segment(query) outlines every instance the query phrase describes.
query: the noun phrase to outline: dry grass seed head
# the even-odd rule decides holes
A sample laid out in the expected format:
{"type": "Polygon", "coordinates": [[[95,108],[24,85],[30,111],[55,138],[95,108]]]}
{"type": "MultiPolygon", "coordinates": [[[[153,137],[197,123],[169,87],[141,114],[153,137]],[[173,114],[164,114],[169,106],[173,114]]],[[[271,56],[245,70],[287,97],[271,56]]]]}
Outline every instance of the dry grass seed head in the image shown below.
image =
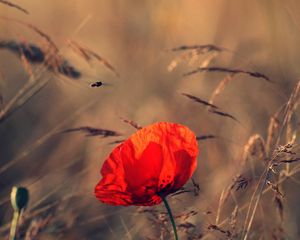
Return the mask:
{"type": "Polygon", "coordinates": [[[264,140],[261,135],[257,134],[253,134],[248,140],[243,149],[243,154],[242,159],[243,163],[247,163],[246,162],[249,157],[251,158],[255,158],[263,160],[266,160],[267,155],[266,150],[266,145],[264,140]]]}
{"type": "Polygon", "coordinates": [[[17,9],[26,14],[30,14],[29,13],[27,10],[20,6],[9,1],[4,0],[0,0],[0,4],[1,3],[10,7],[17,9]]]}
{"type": "Polygon", "coordinates": [[[230,190],[234,189],[235,187],[235,191],[237,191],[241,189],[245,189],[249,184],[252,180],[252,178],[247,178],[241,175],[236,176],[233,180],[233,182],[231,186],[230,185],[230,190]]]}
{"type": "Polygon", "coordinates": [[[240,123],[238,119],[232,115],[228,113],[221,111],[217,106],[199,98],[199,97],[194,96],[186,93],[182,93],[182,95],[194,101],[195,102],[199,103],[207,107],[208,112],[210,112],[217,115],[224,117],[229,118],[239,123],[240,123]]]}
{"type": "Polygon", "coordinates": [[[220,72],[234,74],[245,74],[255,78],[261,78],[265,80],[265,81],[272,82],[269,77],[259,72],[256,72],[239,69],[235,69],[220,67],[200,67],[196,69],[195,70],[188,72],[182,75],[185,77],[196,74],[202,72],[220,72]]]}
{"type": "Polygon", "coordinates": [[[239,123],[241,122],[235,117],[231,114],[229,114],[229,113],[214,109],[209,109],[208,111],[214,114],[224,117],[229,118],[239,123]]]}
{"type": "Polygon", "coordinates": [[[223,51],[228,51],[228,50],[222,47],[216,46],[218,45],[209,44],[205,44],[203,45],[183,45],[176,47],[175,47],[170,50],[174,52],[178,51],[195,50],[197,50],[201,52],[202,53],[204,53],[212,51],[222,52],[223,51]]]}
{"type": "Polygon", "coordinates": [[[292,116],[295,112],[296,111],[299,104],[299,100],[300,96],[299,97],[300,85],[300,81],[299,81],[296,86],[294,90],[288,103],[288,106],[286,118],[286,143],[291,142],[295,140],[296,130],[294,132],[293,130],[291,122],[292,116]]]}
{"type": "Polygon", "coordinates": [[[207,67],[211,62],[213,60],[218,56],[220,52],[225,51],[229,51],[224,48],[219,47],[215,45],[207,44],[205,45],[183,45],[172,49],[169,51],[176,52],[181,51],[185,52],[183,53],[178,57],[172,60],[166,69],[170,72],[174,70],[178,65],[180,62],[184,61],[188,61],[188,64],[191,65],[199,61],[200,54],[201,55],[206,53],[210,54],[202,61],[198,64],[201,67],[207,67]]]}
{"type": "Polygon", "coordinates": [[[99,63],[103,65],[108,69],[115,74],[116,78],[120,76],[118,72],[116,71],[115,67],[111,64],[104,58],[97,53],[82,45],[77,42],[69,40],[68,43],[68,44],[75,53],[80,54],[78,55],[82,57],[88,62],[89,62],[93,59],[96,59],[99,63]]]}
{"type": "Polygon", "coordinates": [[[224,90],[226,85],[232,80],[233,80],[233,79],[236,74],[234,73],[230,73],[232,74],[229,74],[222,79],[213,92],[209,100],[209,103],[213,104],[214,103],[217,96],[221,94],[224,90]]]}
{"type": "Polygon", "coordinates": [[[206,101],[201,99],[198,97],[185,93],[180,93],[184,96],[194,101],[195,102],[199,103],[205,106],[212,108],[217,109],[218,107],[206,101]]]}
{"type": "Polygon", "coordinates": [[[50,46],[56,51],[54,52],[59,52],[59,49],[55,43],[50,37],[50,36],[40,29],[34,25],[30,23],[29,23],[19,20],[13,18],[3,17],[5,16],[0,16],[0,19],[5,20],[12,22],[14,22],[24,26],[30,29],[34,32],[36,33],[45,40],[49,45],[50,46]]]}
{"type": "Polygon", "coordinates": [[[207,229],[212,231],[216,231],[221,233],[227,237],[230,238],[232,235],[230,231],[229,230],[225,230],[222,228],[216,225],[212,224],[210,225],[209,225],[207,229]]]}
{"type": "Polygon", "coordinates": [[[277,194],[274,195],[274,200],[276,208],[278,212],[281,224],[283,221],[283,216],[284,208],[283,204],[282,197],[281,197],[277,194]]]}
{"type": "Polygon", "coordinates": [[[236,232],[236,228],[238,215],[239,210],[238,206],[235,206],[235,207],[230,216],[229,222],[230,228],[231,226],[231,230],[234,234],[236,232]]]}
{"type": "Polygon", "coordinates": [[[87,126],[82,126],[84,127],[80,127],[67,129],[61,132],[62,133],[78,132],[84,132],[88,137],[101,136],[105,138],[106,137],[114,137],[121,136],[121,134],[115,131],[106,129],[95,128],[87,126]]]}
{"type": "Polygon", "coordinates": [[[200,135],[202,136],[197,136],[196,139],[197,141],[201,141],[210,139],[214,139],[218,137],[214,135],[200,135]]]}
{"type": "Polygon", "coordinates": [[[47,226],[51,221],[53,218],[53,216],[49,215],[45,217],[43,217],[33,218],[31,221],[29,226],[27,230],[26,229],[25,240],[29,240],[38,239],[38,237],[40,234],[47,226]]]}
{"type": "Polygon", "coordinates": [[[266,151],[268,155],[270,155],[276,141],[276,139],[279,133],[280,122],[279,122],[277,114],[276,115],[271,117],[270,120],[268,127],[267,139],[266,146],[266,151]]]}
{"type": "Polygon", "coordinates": [[[142,129],[142,126],[141,126],[137,123],[135,121],[126,119],[122,117],[119,117],[123,122],[128,124],[134,128],[138,130],[142,129]]]}

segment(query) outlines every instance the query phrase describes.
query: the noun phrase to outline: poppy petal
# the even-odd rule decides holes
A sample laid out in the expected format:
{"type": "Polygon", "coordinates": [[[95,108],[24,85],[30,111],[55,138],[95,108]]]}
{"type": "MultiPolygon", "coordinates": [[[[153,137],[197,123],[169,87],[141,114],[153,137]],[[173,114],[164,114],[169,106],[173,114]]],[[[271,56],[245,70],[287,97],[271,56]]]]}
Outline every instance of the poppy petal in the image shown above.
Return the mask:
{"type": "Polygon", "coordinates": [[[101,170],[101,173],[103,177],[100,181],[95,188],[95,196],[101,201],[108,204],[119,205],[130,205],[131,194],[127,193],[126,192],[127,185],[124,181],[124,173],[122,161],[122,144],[115,148],[108,158],[104,163],[101,170]]]}
{"type": "MultiPolygon", "coordinates": [[[[127,190],[133,192],[142,187],[144,189],[153,186],[157,186],[158,181],[162,166],[163,160],[162,147],[158,144],[151,141],[138,159],[130,159],[126,158],[123,160],[123,164],[125,173],[125,179],[128,185],[127,190]]],[[[128,144],[132,144],[129,140],[128,144]]]]}
{"type": "Polygon", "coordinates": [[[195,157],[194,156],[190,156],[188,152],[184,150],[180,150],[180,151],[175,152],[174,157],[175,155],[176,165],[175,176],[173,187],[175,191],[181,188],[188,180],[192,175],[195,170],[197,165],[197,161],[195,161],[195,157]]]}
{"type": "Polygon", "coordinates": [[[161,122],[143,128],[135,133],[127,140],[115,148],[103,165],[101,172],[103,177],[96,187],[95,192],[96,197],[101,201],[109,204],[120,205],[139,205],[149,206],[161,203],[161,199],[158,193],[162,193],[166,195],[181,188],[191,176],[195,170],[197,163],[198,147],[195,134],[185,126],[172,123],[161,122]]]}

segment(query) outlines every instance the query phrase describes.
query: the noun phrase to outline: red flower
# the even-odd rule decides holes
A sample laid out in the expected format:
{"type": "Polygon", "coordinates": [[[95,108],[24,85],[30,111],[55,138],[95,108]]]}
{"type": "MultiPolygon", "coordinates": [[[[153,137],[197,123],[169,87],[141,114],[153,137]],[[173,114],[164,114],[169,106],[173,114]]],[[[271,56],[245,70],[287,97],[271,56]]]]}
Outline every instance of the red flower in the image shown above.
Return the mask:
{"type": "Polygon", "coordinates": [[[196,168],[197,163],[198,147],[195,135],[191,130],[184,126],[172,123],[161,122],[143,128],[139,130],[124,142],[116,147],[104,163],[101,170],[102,178],[95,188],[95,195],[101,201],[108,204],[117,205],[138,205],[149,206],[158,204],[162,201],[160,195],[165,196],[178,190],[183,186],[192,175],[196,168]]]}

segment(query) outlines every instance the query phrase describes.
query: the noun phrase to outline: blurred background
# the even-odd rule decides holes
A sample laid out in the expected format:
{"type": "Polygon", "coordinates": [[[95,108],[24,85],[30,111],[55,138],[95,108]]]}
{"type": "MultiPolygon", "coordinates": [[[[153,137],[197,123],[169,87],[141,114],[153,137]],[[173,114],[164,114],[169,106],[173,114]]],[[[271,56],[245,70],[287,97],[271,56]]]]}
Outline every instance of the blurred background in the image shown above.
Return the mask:
{"type": "MultiPolygon", "coordinates": [[[[30,201],[20,228],[20,238],[24,239],[29,228],[35,226],[39,233],[30,239],[170,239],[159,224],[154,224],[149,213],[138,207],[112,207],[98,202],[94,196],[94,187],[100,179],[100,169],[104,160],[116,145],[110,143],[126,138],[136,131],[132,126],[123,122],[120,117],[133,121],[143,126],[159,121],[177,122],[186,125],[194,131],[197,136],[213,135],[219,137],[199,141],[200,154],[194,179],[200,185],[200,193],[196,197],[192,193],[180,194],[169,199],[178,224],[188,222],[196,227],[180,229],[181,239],[230,239],[227,234],[209,227],[229,217],[235,206],[241,206],[250,199],[255,187],[255,183],[263,166],[261,160],[251,163],[257,169],[249,186],[234,193],[219,213],[221,195],[240,171],[245,144],[252,135],[257,133],[266,140],[270,119],[288,99],[299,78],[300,46],[300,2],[295,0],[278,1],[264,0],[241,1],[201,0],[156,1],[121,0],[103,1],[90,0],[40,1],[36,0],[26,1],[15,0],[14,3],[27,10],[29,15],[0,2],[0,41],[20,41],[40,45],[45,41],[35,30],[14,20],[32,24],[50,36],[64,58],[83,74],[78,80],[46,69],[39,75],[39,79],[47,79],[46,85],[0,123],[0,232],[2,237],[6,236],[13,212],[10,206],[9,197],[12,185],[26,186],[30,192],[30,201]],[[203,72],[183,78],[184,73],[194,70],[202,64],[263,73],[271,79],[273,83],[243,74],[235,75],[213,103],[232,115],[240,122],[208,112],[205,106],[192,101],[180,93],[187,93],[208,101],[221,80],[229,74],[217,72],[203,72]],[[175,46],[212,44],[230,50],[219,52],[207,63],[210,52],[197,55],[194,61],[183,56],[183,52],[171,51],[175,46]],[[98,61],[87,62],[68,46],[69,41],[76,41],[106,59],[119,73],[119,77],[98,61]],[[82,126],[112,130],[121,133],[122,137],[88,137],[82,132],[61,133],[65,130],[82,126]],[[98,88],[91,88],[90,83],[101,81],[106,84],[98,88]],[[182,56],[175,69],[170,69],[170,63],[182,56]],[[185,219],[179,216],[195,210],[196,214],[185,219]]],[[[282,186],[285,197],[283,201],[283,222],[281,222],[271,191],[263,196],[257,211],[249,239],[300,239],[299,182],[295,173],[293,180],[286,180],[282,186]]],[[[31,79],[29,68],[34,74],[42,68],[41,64],[31,64],[27,69],[19,56],[7,48],[0,48],[0,109],[4,110],[7,105],[31,79]]],[[[157,210],[160,217],[164,206],[157,206],[151,209],[157,210]]],[[[170,229],[169,223],[164,221],[164,228],[170,229]]],[[[292,125],[297,130],[296,116],[292,125]]],[[[221,230],[230,229],[229,225],[224,225],[221,230]]],[[[194,187],[190,181],[187,187],[194,187]]]]}

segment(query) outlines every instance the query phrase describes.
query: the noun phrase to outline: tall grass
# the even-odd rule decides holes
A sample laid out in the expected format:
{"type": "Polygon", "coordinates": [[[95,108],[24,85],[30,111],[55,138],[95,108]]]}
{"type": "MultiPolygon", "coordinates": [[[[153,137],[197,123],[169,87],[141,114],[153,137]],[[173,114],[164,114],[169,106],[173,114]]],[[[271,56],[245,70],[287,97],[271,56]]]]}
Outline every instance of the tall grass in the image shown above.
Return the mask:
{"type": "Polygon", "coordinates": [[[135,131],[155,121],[179,122],[188,126],[197,134],[200,150],[198,170],[188,184],[168,198],[177,226],[179,239],[246,239],[300,239],[299,186],[300,159],[299,138],[299,109],[300,87],[298,66],[299,50],[297,43],[300,36],[297,24],[299,4],[294,1],[263,3],[259,1],[226,3],[206,1],[167,1],[158,3],[127,1],[77,3],[53,3],[47,0],[39,11],[40,2],[20,3],[0,0],[1,18],[0,68],[0,238],[8,238],[13,212],[9,201],[11,188],[16,185],[26,187],[30,194],[30,201],[18,220],[16,239],[129,239],[172,239],[172,231],[166,210],[163,206],[147,207],[113,207],[100,204],[93,195],[93,189],[99,178],[100,165],[113,147],[135,131]],[[48,24],[60,18],[60,27],[48,24]]]}

